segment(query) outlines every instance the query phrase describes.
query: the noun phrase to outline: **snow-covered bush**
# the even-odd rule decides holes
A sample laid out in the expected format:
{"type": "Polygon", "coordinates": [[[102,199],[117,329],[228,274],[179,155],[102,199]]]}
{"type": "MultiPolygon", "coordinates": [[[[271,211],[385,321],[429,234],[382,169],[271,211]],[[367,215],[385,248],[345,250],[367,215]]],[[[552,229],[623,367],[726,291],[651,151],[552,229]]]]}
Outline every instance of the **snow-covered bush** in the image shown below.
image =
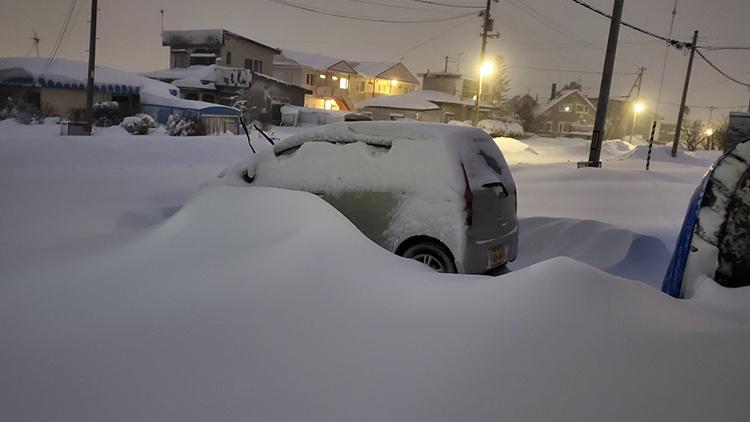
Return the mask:
{"type": "Polygon", "coordinates": [[[120,123],[123,117],[118,103],[113,101],[96,103],[93,105],[94,117],[94,125],[101,127],[109,127],[120,123]]]}
{"type": "Polygon", "coordinates": [[[507,121],[507,122],[491,119],[485,119],[478,122],[478,127],[494,137],[521,137],[525,134],[522,125],[517,122],[507,121]]]}
{"type": "Polygon", "coordinates": [[[134,135],[144,135],[148,134],[149,130],[156,127],[156,123],[152,117],[146,114],[138,114],[138,115],[126,117],[119,125],[128,132],[134,135]]]}
{"type": "Polygon", "coordinates": [[[39,124],[43,123],[44,119],[54,112],[50,106],[40,108],[23,100],[8,97],[0,105],[0,120],[13,118],[21,124],[39,124]]]}
{"type": "Polygon", "coordinates": [[[451,120],[446,124],[453,125],[470,127],[472,126],[472,124],[471,120],[459,121],[461,120],[451,120]]]}
{"type": "Polygon", "coordinates": [[[169,136],[200,136],[205,135],[205,129],[201,121],[196,117],[188,115],[179,115],[181,116],[172,115],[168,118],[166,131],[169,136]]]}

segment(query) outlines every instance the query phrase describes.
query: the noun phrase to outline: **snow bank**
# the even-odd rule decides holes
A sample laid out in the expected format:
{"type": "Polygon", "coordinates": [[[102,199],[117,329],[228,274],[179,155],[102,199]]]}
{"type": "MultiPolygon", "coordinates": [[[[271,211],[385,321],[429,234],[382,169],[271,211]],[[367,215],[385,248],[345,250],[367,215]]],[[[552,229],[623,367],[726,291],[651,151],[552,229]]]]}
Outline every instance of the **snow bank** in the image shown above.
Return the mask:
{"type": "Polygon", "coordinates": [[[520,220],[519,256],[517,260],[509,265],[512,269],[517,270],[559,256],[569,257],[593,266],[611,274],[644,282],[659,289],[669,260],[670,255],[664,242],[657,238],[616,227],[598,221],[543,217],[533,217],[520,220]]]}
{"type": "Polygon", "coordinates": [[[0,288],[0,393],[0,409],[12,420],[115,420],[126,416],[134,420],[348,420],[366,415],[366,419],[399,421],[596,420],[606,413],[608,420],[742,420],[750,409],[743,388],[750,374],[746,353],[750,340],[748,326],[716,316],[693,302],[675,300],[649,287],[623,280],[569,259],[557,258],[499,278],[440,275],[374,246],[340,215],[312,194],[270,189],[213,188],[203,192],[164,224],[107,250],[92,252],[59,266],[40,265],[20,273],[6,273],[0,288]]]}

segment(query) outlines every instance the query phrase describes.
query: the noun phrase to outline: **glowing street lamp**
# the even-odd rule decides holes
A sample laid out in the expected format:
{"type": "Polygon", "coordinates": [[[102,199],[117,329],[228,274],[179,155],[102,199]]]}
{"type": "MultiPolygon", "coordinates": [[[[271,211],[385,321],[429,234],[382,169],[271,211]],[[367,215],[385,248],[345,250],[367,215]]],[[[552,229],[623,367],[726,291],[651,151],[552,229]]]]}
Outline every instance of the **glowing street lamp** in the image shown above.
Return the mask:
{"type": "Polygon", "coordinates": [[[714,130],[711,128],[707,128],[704,133],[708,137],[712,136],[714,134],[714,130]]]}
{"type": "Polygon", "coordinates": [[[646,107],[644,103],[640,101],[636,101],[633,106],[634,113],[633,122],[631,129],[630,138],[630,142],[632,142],[638,114],[645,110],[646,107]]]}
{"type": "Polygon", "coordinates": [[[490,75],[494,72],[494,63],[491,61],[485,61],[480,67],[480,77],[484,77],[490,75]]]}
{"type": "Polygon", "coordinates": [[[480,65],[479,74],[479,78],[477,90],[477,95],[475,96],[474,113],[473,125],[477,126],[479,119],[479,110],[482,93],[482,89],[484,77],[491,75],[494,71],[494,63],[491,61],[485,61],[480,65]]]}

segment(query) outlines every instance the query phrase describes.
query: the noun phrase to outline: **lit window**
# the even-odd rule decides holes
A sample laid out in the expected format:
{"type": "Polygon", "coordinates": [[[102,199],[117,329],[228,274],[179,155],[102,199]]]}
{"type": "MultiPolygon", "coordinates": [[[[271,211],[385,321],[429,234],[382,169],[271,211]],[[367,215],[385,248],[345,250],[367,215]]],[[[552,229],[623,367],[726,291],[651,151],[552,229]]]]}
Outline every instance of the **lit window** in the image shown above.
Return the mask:
{"type": "Polygon", "coordinates": [[[340,89],[348,89],[349,85],[349,80],[346,78],[341,78],[339,82],[339,85],[340,89]]]}
{"type": "Polygon", "coordinates": [[[321,79],[326,79],[326,75],[324,74],[320,74],[319,77],[321,79]]]}
{"type": "Polygon", "coordinates": [[[334,81],[338,80],[338,77],[334,75],[333,77],[332,75],[332,80],[334,80],[334,81]]]}

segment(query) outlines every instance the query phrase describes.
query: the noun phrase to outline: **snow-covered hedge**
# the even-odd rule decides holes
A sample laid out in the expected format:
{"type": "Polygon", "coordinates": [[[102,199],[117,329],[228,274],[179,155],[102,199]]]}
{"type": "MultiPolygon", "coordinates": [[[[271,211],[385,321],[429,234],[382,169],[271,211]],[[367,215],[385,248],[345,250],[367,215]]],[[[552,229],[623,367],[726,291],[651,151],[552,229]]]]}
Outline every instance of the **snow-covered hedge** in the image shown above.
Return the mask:
{"type": "Polygon", "coordinates": [[[201,121],[196,117],[185,115],[178,116],[172,115],[168,118],[166,130],[168,135],[173,136],[200,136],[205,135],[205,129],[201,121]]]}
{"type": "Polygon", "coordinates": [[[502,121],[491,119],[485,119],[478,122],[478,127],[494,137],[522,137],[524,134],[524,129],[518,122],[502,121]]]}
{"type": "Polygon", "coordinates": [[[128,132],[134,135],[148,135],[149,130],[156,127],[156,123],[152,117],[146,114],[140,114],[124,118],[120,125],[124,129],[128,132]]]}
{"type": "Polygon", "coordinates": [[[0,102],[0,120],[9,119],[13,118],[21,124],[39,124],[43,123],[45,118],[54,113],[51,107],[44,107],[40,108],[23,100],[15,99],[8,97],[0,102]]]}

